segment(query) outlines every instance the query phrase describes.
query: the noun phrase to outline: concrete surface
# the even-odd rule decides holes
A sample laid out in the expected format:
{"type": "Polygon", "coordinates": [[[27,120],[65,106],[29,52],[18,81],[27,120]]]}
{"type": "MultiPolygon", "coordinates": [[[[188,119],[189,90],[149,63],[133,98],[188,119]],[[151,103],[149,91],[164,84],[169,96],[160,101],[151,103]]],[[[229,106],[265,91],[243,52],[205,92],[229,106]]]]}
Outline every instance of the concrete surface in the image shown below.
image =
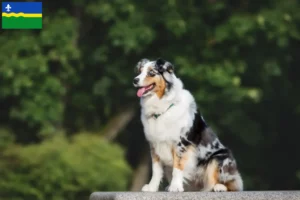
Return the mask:
{"type": "Polygon", "coordinates": [[[244,191],[242,192],[225,192],[221,193],[211,192],[184,192],[180,193],[160,192],[100,192],[95,192],[90,195],[90,200],[300,200],[300,191],[244,191]]]}

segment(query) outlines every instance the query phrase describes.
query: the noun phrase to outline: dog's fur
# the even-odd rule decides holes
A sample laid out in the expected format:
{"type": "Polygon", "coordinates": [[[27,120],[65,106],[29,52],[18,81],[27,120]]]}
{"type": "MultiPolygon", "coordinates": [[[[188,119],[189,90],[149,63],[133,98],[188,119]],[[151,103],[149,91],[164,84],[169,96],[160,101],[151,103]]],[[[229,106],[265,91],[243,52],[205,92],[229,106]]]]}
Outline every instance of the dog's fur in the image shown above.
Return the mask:
{"type": "Polygon", "coordinates": [[[139,88],[138,95],[141,99],[141,120],[143,124],[146,138],[150,144],[152,163],[152,177],[149,183],[142,188],[142,191],[150,191],[154,192],[159,190],[159,186],[164,174],[170,182],[167,191],[235,191],[239,191],[243,190],[243,182],[237,168],[237,164],[230,150],[223,145],[216,135],[204,120],[201,114],[198,110],[194,99],[190,92],[183,88],[183,84],[181,80],[175,76],[173,65],[169,62],[159,59],[152,61],[143,58],[137,65],[138,76],[134,80],[134,86],[139,88]]]}

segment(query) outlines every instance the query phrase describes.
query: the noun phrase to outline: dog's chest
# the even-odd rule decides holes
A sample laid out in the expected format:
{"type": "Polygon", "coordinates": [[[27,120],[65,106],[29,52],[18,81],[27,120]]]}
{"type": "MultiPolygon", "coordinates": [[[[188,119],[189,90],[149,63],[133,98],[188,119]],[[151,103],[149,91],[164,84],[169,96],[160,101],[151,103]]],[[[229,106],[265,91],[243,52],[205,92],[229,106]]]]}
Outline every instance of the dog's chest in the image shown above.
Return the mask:
{"type": "Polygon", "coordinates": [[[153,146],[155,150],[155,152],[159,157],[162,163],[167,166],[172,166],[173,161],[173,157],[172,152],[173,144],[169,142],[160,142],[156,143],[152,143],[153,146]]]}
{"type": "Polygon", "coordinates": [[[157,118],[152,117],[145,120],[143,124],[144,126],[145,135],[148,140],[148,141],[156,143],[159,142],[168,142],[172,141],[175,142],[180,140],[180,136],[182,128],[182,124],[171,119],[167,119],[166,116],[160,116],[160,117],[156,119],[157,118]]]}

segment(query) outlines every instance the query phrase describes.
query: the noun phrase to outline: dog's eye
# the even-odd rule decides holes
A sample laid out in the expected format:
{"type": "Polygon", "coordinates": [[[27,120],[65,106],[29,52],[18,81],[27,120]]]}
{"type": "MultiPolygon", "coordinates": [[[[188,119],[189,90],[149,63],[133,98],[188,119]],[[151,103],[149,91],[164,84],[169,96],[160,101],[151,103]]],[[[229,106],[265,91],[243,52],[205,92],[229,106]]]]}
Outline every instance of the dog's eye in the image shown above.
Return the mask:
{"type": "Polygon", "coordinates": [[[153,75],[154,77],[156,73],[152,70],[148,72],[148,75],[153,77],[153,75]]]}

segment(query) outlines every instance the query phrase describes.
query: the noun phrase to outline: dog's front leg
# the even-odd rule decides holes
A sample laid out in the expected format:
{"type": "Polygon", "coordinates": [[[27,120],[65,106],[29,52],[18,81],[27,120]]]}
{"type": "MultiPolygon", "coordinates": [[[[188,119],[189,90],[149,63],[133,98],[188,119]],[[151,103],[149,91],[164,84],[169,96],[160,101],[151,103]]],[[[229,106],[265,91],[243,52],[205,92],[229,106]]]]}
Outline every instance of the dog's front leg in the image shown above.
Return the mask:
{"type": "Polygon", "coordinates": [[[170,192],[182,192],[184,191],[183,184],[183,172],[186,162],[188,158],[188,149],[182,152],[178,148],[174,147],[172,153],[173,151],[173,166],[172,179],[170,185],[167,190],[170,192]]]}
{"type": "Polygon", "coordinates": [[[142,191],[147,192],[154,192],[158,191],[160,183],[163,177],[163,167],[159,157],[155,152],[153,148],[151,147],[152,166],[152,177],[149,183],[143,186],[142,191]]]}

